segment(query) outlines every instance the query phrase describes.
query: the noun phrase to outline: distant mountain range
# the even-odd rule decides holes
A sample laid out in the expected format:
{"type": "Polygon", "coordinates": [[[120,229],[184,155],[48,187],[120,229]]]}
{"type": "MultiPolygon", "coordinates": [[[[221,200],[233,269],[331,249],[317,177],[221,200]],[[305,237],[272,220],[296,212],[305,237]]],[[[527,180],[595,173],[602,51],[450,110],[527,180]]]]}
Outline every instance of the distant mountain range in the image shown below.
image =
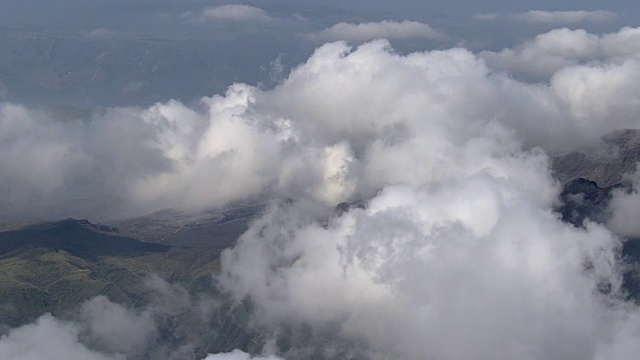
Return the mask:
{"type": "Polygon", "coordinates": [[[264,58],[267,62],[279,55],[277,51],[268,49],[258,44],[249,50],[235,46],[231,41],[193,36],[186,38],[157,38],[134,34],[119,34],[103,29],[84,34],[66,35],[37,32],[20,32],[0,31],[0,99],[35,106],[59,104],[90,108],[117,106],[146,106],[155,102],[176,99],[188,102],[201,97],[223,92],[233,82],[246,82],[254,84],[267,75],[256,58],[264,58]],[[262,51],[264,56],[252,56],[243,51],[262,51]],[[237,61],[238,57],[247,61],[237,61]]]}

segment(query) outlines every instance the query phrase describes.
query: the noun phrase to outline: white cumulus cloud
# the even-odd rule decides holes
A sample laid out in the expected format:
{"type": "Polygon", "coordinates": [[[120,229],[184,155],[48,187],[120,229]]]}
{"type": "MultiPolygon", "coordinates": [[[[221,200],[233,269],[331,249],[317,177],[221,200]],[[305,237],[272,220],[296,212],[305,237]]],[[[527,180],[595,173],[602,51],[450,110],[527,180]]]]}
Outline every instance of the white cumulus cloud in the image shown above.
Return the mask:
{"type": "MultiPolygon", "coordinates": [[[[237,246],[224,254],[222,284],[238,301],[249,298],[254,306],[256,326],[268,332],[289,332],[292,348],[284,355],[297,358],[319,351],[326,357],[333,357],[337,348],[367,358],[520,359],[573,359],[620,358],[636,348],[631,339],[638,333],[639,308],[621,300],[620,240],[602,225],[590,224],[583,230],[562,222],[553,210],[559,184],[550,178],[546,151],[578,134],[606,133],[610,119],[602,116],[618,107],[613,98],[601,98],[602,112],[590,112],[594,100],[584,102],[563,90],[562,84],[576,84],[582,77],[569,76],[571,71],[584,71],[594,77],[610,68],[566,68],[567,77],[552,86],[528,85],[491,72],[477,56],[460,49],[403,55],[394,54],[383,41],[351,49],[340,43],[324,45],[282,84],[255,105],[287,119],[300,119],[296,138],[306,143],[341,144],[343,161],[339,162],[341,183],[352,185],[356,195],[368,199],[365,208],[354,207],[337,216],[302,193],[291,202],[276,203],[241,237],[237,246]],[[554,133],[534,134],[535,128],[554,129],[554,133]]],[[[595,84],[593,93],[606,93],[595,84]]]]}
{"type": "Polygon", "coordinates": [[[5,222],[34,217],[88,217],[96,219],[130,216],[169,207],[204,209],[262,197],[309,197],[330,205],[372,194],[388,183],[398,181],[419,184],[424,174],[437,174],[441,180],[457,176],[467,162],[481,168],[485,164],[463,156],[453,159],[440,156],[446,148],[458,155],[462,141],[472,134],[511,133],[528,148],[539,146],[550,152],[569,150],[619,128],[636,128],[640,108],[636,89],[640,66],[633,56],[600,64],[564,66],[546,85],[525,83],[493,71],[483,59],[462,48],[397,56],[386,41],[376,41],[354,49],[341,42],[321,46],[307,62],[293,71],[281,85],[266,91],[244,84],[233,85],[226,94],[203,98],[195,108],[173,100],[146,108],[114,108],[95,114],[89,121],[60,121],[18,105],[7,103],[0,104],[0,165],[7,171],[0,172],[0,214],[5,222]]]}
{"type": "Polygon", "coordinates": [[[618,64],[631,59],[640,52],[640,28],[625,27],[616,32],[600,35],[592,34],[584,30],[571,30],[567,28],[555,29],[537,36],[533,39],[513,48],[507,48],[498,52],[488,51],[481,52],[480,56],[484,58],[491,67],[534,80],[544,80],[549,78],[558,71],[572,66],[585,64],[608,63],[618,64]]]}

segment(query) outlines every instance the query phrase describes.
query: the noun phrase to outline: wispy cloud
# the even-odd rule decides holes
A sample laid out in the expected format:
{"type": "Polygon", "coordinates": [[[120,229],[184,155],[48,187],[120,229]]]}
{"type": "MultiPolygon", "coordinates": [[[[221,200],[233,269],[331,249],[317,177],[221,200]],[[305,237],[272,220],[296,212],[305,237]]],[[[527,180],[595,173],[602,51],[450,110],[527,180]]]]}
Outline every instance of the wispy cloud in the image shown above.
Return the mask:
{"type": "Polygon", "coordinates": [[[527,12],[515,14],[509,17],[516,20],[521,20],[533,24],[571,24],[589,22],[609,22],[615,20],[617,16],[615,13],[601,10],[593,11],[549,11],[533,10],[527,12]]]}
{"type": "Polygon", "coordinates": [[[581,10],[569,11],[554,11],[532,10],[525,12],[508,14],[496,13],[479,13],[472,16],[472,20],[483,21],[493,21],[502,19],[514,21],[520,21],[532,24],[567,25],[582,23],[601,23],[614,21],[618,16],[616,13],[602,10],[588,11],[581,10]]]}
{"type": "Polygon", "coordinates": [[[253,22],[268,22],[274,20],[268,13],[267,11],[257,7],[246,5],[220,5],[222,6],[209,7],[198,13],[188,12],[183,14],[182,17],[192,21],[202,22],[213,21],[253,22]]]}
{"type": "Polygon", "coordinates": [[[381,38],[388,39],[414,39],[418,38],[427,39],[442,39],[447,36],[443,33],[434,29],[428,25],[420,22],[412,21],[405,21],[399,22],[386,20],[379,22],[370,22],[357,24],[341,22],[319,32],[311,34],[310,38],[320,41],[328,41],[343,40],[357,42],[362,42],[381,38]]]}

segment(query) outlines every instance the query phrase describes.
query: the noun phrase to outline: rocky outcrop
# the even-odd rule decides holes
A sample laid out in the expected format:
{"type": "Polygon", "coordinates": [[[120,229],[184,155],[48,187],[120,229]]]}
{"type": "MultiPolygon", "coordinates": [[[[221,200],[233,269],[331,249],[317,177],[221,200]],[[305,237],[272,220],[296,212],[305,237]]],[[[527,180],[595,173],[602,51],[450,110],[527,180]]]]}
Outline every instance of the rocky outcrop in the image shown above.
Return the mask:
{"type": "Polygon", "coordinates": [[[624,180],[625,175],[635,172],[637,163],[640,159],[640,130],[627,129],[614,132],[604,137],[600,143],[593,147],[580,151],[559,155],[552,158],[552,170],[556,178],[565,183],[577,178],[583,178],[595,182],[599,186],[605,188],[618,184],[624,180]]]}

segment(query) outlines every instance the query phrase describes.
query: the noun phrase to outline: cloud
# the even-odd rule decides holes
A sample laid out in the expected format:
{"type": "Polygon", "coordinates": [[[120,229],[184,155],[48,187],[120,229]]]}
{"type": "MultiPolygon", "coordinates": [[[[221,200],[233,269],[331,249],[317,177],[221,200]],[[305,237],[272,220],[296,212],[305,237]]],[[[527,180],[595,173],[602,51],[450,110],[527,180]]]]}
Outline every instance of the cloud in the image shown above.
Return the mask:
{"type": "Polygon", "coordinates": [[[222,5],[213,7],[209,7],[196,14],[189,12],[182,15],[184,18],[200,22],[219,21],[242,22],[269,22],[274,20],[264,9],[248,5],[232,4],[234,5],[222,5]]]}
{"type": "Polygon", "coordinates": [[[585,232],[559,222],[551,213],[519,196],[532,197],[515,188],[507,189],[495,178],[479,177],[434,191],[401,186],[388,188],[370,202],[367,209],[350,211],[341,217],[332,219],[326,227],[297,215],[299,207],[276,208],[244,235],[238,247],[226,255],[224,265],[229,277],[227,287],[241,297],[248,294],[255,306],[255,319],[267,329],[293,327],[295,333],[305,326],[313,327],[313,333],[334,332],[328,341],[303,335],[293,340],[294,349],[328,344],[320,349],[329,349],[340,339],[352,340],[346,348],[356,348],[359,341],[364,341],[379,358],[404,358],[433,357],[467,359],[494,359],[497,353],[510,358],[591,358],[609,344],[606,339],[621,336],[609,328],[622,324],[637,330],[624,314],[611,309],[598,295],[598,286],[618,288],[620,280],[615,265],[616,239],[605,230],[597,227],[585,232]],[[585,272],[585,261],[593,265],[592,270],[585,272]]]}
{"type": "Polygon", "coordinates": [[[494,21],[504,19],[515,21],[525,22],[531,24],[541,25],[564,26],[586,23],[606,23],[615,21],[618,17],[616,13],[602,10],[588,11],[581,10],[571,11],[554,11],[532,10],[530,11],[510,14],[492,13],[480,13],[472,15],[472,19],[478,21],[494,21]]]}
{"type": "MultiPolygon", "coordinates": [[[[296,68],[282,85],[269,93],[267,103],[255,102],[288,119],[301,119],[298,137],[308,143],[333,144],[337,160],[328,179],[340,179],[339,198],[349,200],[349,192],[367,200],[365,208],[353,207],[340,215],[304,196],[295,196],[293,201],[276,203],[243,234],[235,248],[224,252],[222,284],[238,301],[249,299],[253,304],[255,326],[265,332],[287,334],[292,348],[284,356],[298,358],[319,352],[328,359],[340,353],[371,358],[540,359],[622,357],[636,347],[630,340],[640,329],[634,321],[640,314],[638,307],[621,299],[620,240],[602,225],[588,224],[584,230],[562,222],[552,210],[559,186],[549,175],[547,154],[553,134],[533,135],[532,125],[558,130],[567,125],[571,130],[555,139],[564,141],[583,131],[589,132],[611,120],[600,116],[615,111],[614,98],[602,98],[603,113],[586,111],[595,100],[580,102],[561,92],[559,83],[574,84],[585,75],[559,79],[555,86],[526,85],[506,77],[492,75],[480,59],[461,49],[404,55],[394,54],[383,41],[352,49],[340,43],[321,46],[305,65],[296,68]],[[518,115],[543,105],[546,116],[534,115],[529,119],[518,115]],[[533,103],[508,107],[529,97],[533,103]],[[576,106],[567,113],[559,115],[568,104],[576,106]],[[504,115],[496,118],[494,106],[499,107],[504,115]],[[591,124],[580,131],[582,121],[591,124]],[[339,87],[340,94],[329,91],[339,87]]],[[[566,68],[566,72],[584,71],[595,77],[611,68],[566,68]]],[[[595,85],[593,93],[606,93],[595,85]]]]}
{"type": "Polygon", "coordinates": [[[101,40],[118,38],[122,38],[126,36],[126,33],[119,31],[106,28],[98,28],[84,33],[84,37],[90,40],[101,40]]]}
{"type": "MultiPolygon", "coordinates": [[[[280,85],[270,91],[243,84],[231,85],[226,94],[203,98],[193,107],[173,100],[146,108],[112,108],[92,115],[89,119],[61,121],[45,113],[9,103],[0,104],[0,165],[7,171],[0,172],[0,215],[5,222],[39,218],[75,217],[101,219],[139,215],[169,207],[193,210],[224,207],[234,203],[274,197],[308,197],[330,205],[373,194],[387,184],[398,181],[419,184],[424,174],[438,174],[443,182],[464,168],[459,161],[476,162],[470,158],[441,158],[443,148],[456,155],[462,143],[448,143],[445,138],[467,139],[468,134],[512,132],[525,148],[539,147],[550,152],[567,151],[616,129],[637,127],[638,103],[636,85],[640,67],[631,53],[635,29],[626,29],[600,40],[601,47],[618,56],[594,65],[566,65],[553,76],[548,85],[529,84],[492,71],[497,65],[462,49],[395,55],[386,41],[373,42],[354,49],[341,42],[321,46],[307,62],[293,71],[280,85]]],[[[591,39],[591,34],[567,31],[570,38],[591,39]]],[[[574,43],[575,50],[589,55],[588,44],[574,43]]],[[[536,40],[541,44],[550,44],[551,34],[536,40]]]]}
{"type": "MultiPolygon", "coordinates": [[[[609,216],[607,223],[608,227],[614,232],[620,236],[627,238],[640,238],[640,226],[636,220],[640,214],[640,206],[637,205],[640,200],[640,194],[637,189],[640,189],[640,171],[636,171],[632,174],[627,174],[625,181],[631,186],[628,188],[624,187],[613,191],[612,197],[608,205],[607,213],[609,216]]],[[[637,138],[634,144],[637,145],[637,138]]]]}
{"type": "Polygon", "coordinates": [[[156,325],[150,312],[139,313],[112,302],[102,295],[85,302],[81,308],[78,316],[86,334],[89,333],[94,347],[121,354],[127,354],[131,356],[139,356],[143,354],[148,344],[155,340],[156,335],[156,325]]]}
{"type": "MultiPolygon", "coordinates": [[[[178,314],[172,314],[171,309],[152,306],[140,312],[112,302],[103,296],[99,296],[84,303],[74,321],[64,321],[47,314],[43,315],[33,323],[11,330],[0,338],[0,360],[60,359],[115,360],[151,358],[156,359],[196,359],[191,346],[178,346],[174,344],[167,344],[167,339],[157,339],[160,331],[176,331],[175,328],[161,330],[162,317],[174,317],[178,314]],[[173,345],[177,349],[170,349],[173,345]]],[[[277,356],[255,357],[238,350],[223,354],[212,354],[206,357],[207,360],[279,360],[277,356]]],[[[212,333],[198,333],[181,340],[192,340],[194,335],[203,337],[200,341],[208,341],[204,338],[212,333]]],[[[181,314],[195,310],[183,307],[181,314]]],[[[164,283],[164,287],[170,286],[164,283]]]]}
{"type": "MultiPolygon", "coordinates": [[[[146,108],[114,108],[95,113],[90,119],[63,121],[19,105],[2,103],[0,112],[0,211],[4,216],[43,217],[55,209],[61,214],[130,214],[170,207],[202,209],[260,200],[271,204],[223,257],[220,285],[237,303],[250,302],[253,312],[251,328],[267,337],[271,352],[290,358],[307,357],[489,359],[624,359],[637,350],[640,308],[624,299],[620,250],[623,241],[604,225],[588,223],[582,229],[562,222],[554,209],[561,186],[549,172],[549,154],[579,148],[618,128],[638,128],[640,67],[634,47],[637,29],[627,28],[605,36],[563,29],[544,34],[527,44],[565,60],[544,83],[530,83],[500,70],[486,55],[458,48],[398,55],[384,39],[353,47],[344,42],[325,43],[272,90],[236,83],[224,94],[204,98],[191,106],[173,100],[146,108]]],[[[154,287],[162,299],[149,310],[128,310],[97,299],[87,305],[78,325],[62,328],[72,349],[92,346],[108,355],[133,352],[145,342],[160,343],[148,320],[199,307],[183,292],[160,282],[154,287]],[[109,342],[125,320],[136,333],[125,341],[109,342]],[[87,332],[91,341],[79,346],[76,332],[87,332]]],[[[23,330],[16,329],[1,341],[13,339],[23,330]]],[[[198,334],[201,325],[197,320],[191,329],[198,334]]],[[[247,357],[237,351],[223,356],[247,357]]]]}
{"type": "Polygon", "coordinates": [[[445,34],[432,28],[426,24],[414,21],[404,21],[400,22],[384,20],[380,22],[372,22],[356,24],[342,22],[334,25],[317,33],[308,35],[310,38],[317,41],[329,41],[344,40],[354,42],[362,42],[377,39],[387,39],[391,40],[402,39],[435,39],[439,40],[445,38],[445,34]]]}
{"type": "Polygon", "coordinates": [[[626,27],[614,33],[599,35],[589,33],[584,30],[555,29],[537,36],[532,40],[526,42],[514,48],[508,48],[498,52],[486,51],[481,52],[480,56],[493,68],[535,80],[546,80],[560,70],[578,65],[587,65],[599,62],[609,62],[616,64],[629,60],[640,51],[640,29],[626,27]]]}
{"type": "MultiPolygon", "coordinates": [[[[78,310],[65,320],[45,314],[32,323],[6,331],[0,338],[0,360],[60,359],[114,360],[135,359],[197,359],[194,348],[207,349],[212,339],[221,338],[217,326],[222,327],[221,323],[211,324],[216,318],[219,304],[201,294],[196,298],[177,285],[170,284],[157,277],[152,277],[144,284],[152,296],[152,301],[137,309],[133,309],[113,302],[103,296],[98,296],[85,302],[78,310]]],[[[233,359],[278,360],[276,356],[254,357],[237,350],[226,354],[209,355],[206,359],[233,359]]]]}
{"type": "Polygon", "coordinates": [[[119,359],[121,357],[113,357],[88,349],[85,345],[81,344],[78,338],[79,333],[76,327],[72,325],[58,321],[50,315],[42,315],[35,323],[12,330],[8,335],[3,335],[0,339],[0,359],[30,360],[41,359],[61,360],[66,359],[109,360],[119,359]]]}
{"type": "Polygon", "coordinates": [[[522,21],[533,24],[566,25],[589,22],[593,23],[608,22],[616,20],[618,14],[608,11],[599,10],[593,11],[585,11],[581,10],[577,11],[550,11],[532,10],[527,12],[515,14],[508,16],[513,20],[522,21]]]}
{"type": "Polygon", "coordinates": [[[251,357],[250,355],[239,350],[234,350],[233,352],[221,354],[212,354],[206,357],[205,360],[277,360],[282,359],[274,356],[264,357],[251,357]]]}

